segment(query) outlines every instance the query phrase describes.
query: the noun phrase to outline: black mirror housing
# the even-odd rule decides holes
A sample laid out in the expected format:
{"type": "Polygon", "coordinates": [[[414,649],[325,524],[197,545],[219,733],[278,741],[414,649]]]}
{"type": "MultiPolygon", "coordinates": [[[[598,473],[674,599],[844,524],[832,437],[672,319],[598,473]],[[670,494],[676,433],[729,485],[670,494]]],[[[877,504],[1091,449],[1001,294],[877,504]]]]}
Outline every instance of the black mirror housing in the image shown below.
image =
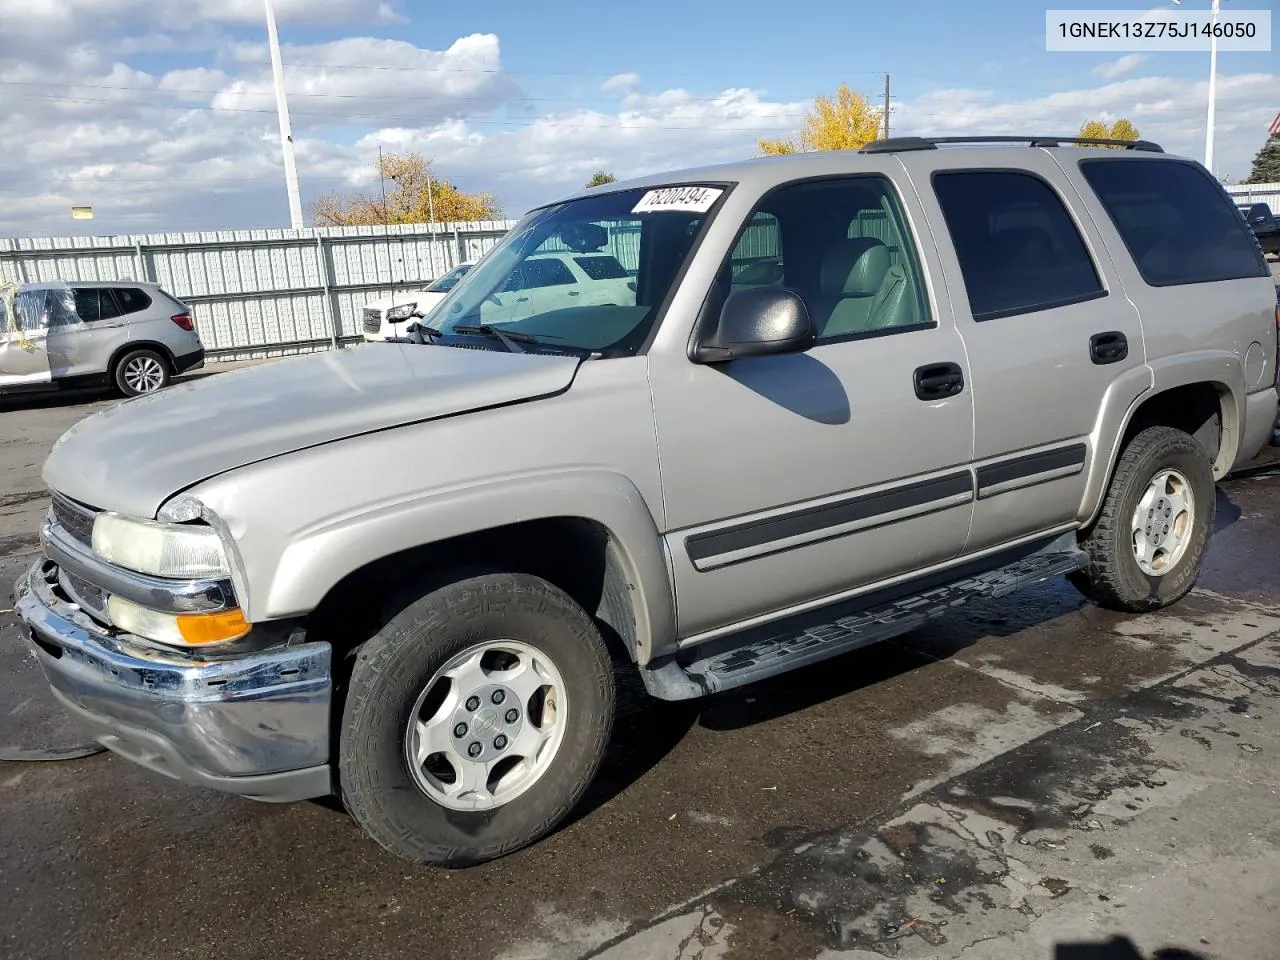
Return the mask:
{"type": "Polygon", "coordinates": [[[701,339],[692,352],[692,359],[699,363],[715,363],[755,356],[802,352],[813,346],[817,338],[817,331],[804,302],[795,292],[778,285],[737,290],[728,297],[713,328],[701,339]]]}

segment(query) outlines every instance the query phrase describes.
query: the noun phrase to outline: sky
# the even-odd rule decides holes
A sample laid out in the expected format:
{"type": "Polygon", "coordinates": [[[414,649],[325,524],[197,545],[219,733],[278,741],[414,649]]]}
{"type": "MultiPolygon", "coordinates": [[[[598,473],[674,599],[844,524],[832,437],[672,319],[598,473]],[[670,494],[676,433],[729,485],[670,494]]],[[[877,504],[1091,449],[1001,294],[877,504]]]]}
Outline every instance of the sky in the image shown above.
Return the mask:
{"type": "MultiPolygon", "coordinates": [[[[879,101],[891,75],[891,134],[1073,134],[1086,119],[1127,117],[1168,151],[1203,159],[1209,54],[1202,52],[1127,54],[1045,52],[1045,6],[1014,0],[927,2],[923,0],[649,1],[639,4],[492,1],[446,4],[407,0],[275,0],[304,210],[321,194],[373,191],[378,150],[422,152],[439,175],[467,191],[491,192],[510,219],[578,188],[599,168],[623,177],[753,156],[758,138],[792,135],[815,95],[832,93],[841,82],[879,101]]],[[[289,218],[262,0],[0,0],[0,236],[148,233],[289,226],[289,218]],[[72,205],[92,205],[95,220],[72,220],[72,205]]],[[[1219,55],[1216,172],[1235,181],[1244,178],[1280,106],[1280,51],[1219,55]]],[[[1051,6],[1142,11],[1157,4],[1076,0],[1051,6]]],[[[1227,0],[1245,8],[1276,10],[1278,0],[1227,0]]]]}

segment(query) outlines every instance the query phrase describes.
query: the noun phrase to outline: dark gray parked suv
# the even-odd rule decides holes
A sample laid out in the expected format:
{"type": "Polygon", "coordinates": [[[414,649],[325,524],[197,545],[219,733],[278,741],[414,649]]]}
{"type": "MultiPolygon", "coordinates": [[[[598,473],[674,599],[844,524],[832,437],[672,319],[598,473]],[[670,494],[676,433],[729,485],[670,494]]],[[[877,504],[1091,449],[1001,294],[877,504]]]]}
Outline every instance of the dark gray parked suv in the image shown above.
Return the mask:
{"type": "Polygon", "coordinates": [[[172,376],[204,365],[204,348],[194,326],[190,308],[155,283],[123,282],[53,282],[20,285],[12,298],[0,297],[0,393],[49,388],[101,385],[113,385],[127,397],[152,392],[165,386],[172,376]]]}

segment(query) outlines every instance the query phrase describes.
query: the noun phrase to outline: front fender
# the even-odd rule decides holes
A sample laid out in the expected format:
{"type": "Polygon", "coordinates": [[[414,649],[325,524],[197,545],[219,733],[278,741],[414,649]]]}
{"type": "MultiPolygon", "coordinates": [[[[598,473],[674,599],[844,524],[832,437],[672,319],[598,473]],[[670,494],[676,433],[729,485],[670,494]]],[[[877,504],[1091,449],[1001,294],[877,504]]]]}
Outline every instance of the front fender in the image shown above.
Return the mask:
{"type": "Polygon", "coordinates": [[[636,653],[640,659],[675,635],[674,597],[660,534],[643,496],[629,478],[606,470],[585,469],[547,473],[471,485],[407,502],[387,503],[302,530],[284,548],[273,570],[258,569],[266,578],[255,583],[255,608],[249,611],[250,620],[275,619],[309,613],[340,580],[367,564],[395,553],[464,535],[531,520],[558,517],[575,517],[595,521],[609,531],[631,588],[636,630],[636,653]]]}

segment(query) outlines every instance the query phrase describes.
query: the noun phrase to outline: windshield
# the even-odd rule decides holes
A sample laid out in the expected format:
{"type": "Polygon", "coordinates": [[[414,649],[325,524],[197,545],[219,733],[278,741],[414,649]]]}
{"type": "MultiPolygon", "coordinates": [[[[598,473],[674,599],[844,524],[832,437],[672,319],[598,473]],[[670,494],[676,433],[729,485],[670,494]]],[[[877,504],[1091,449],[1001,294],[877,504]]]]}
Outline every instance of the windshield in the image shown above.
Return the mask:
{"type": "Polygon", "coordinates": [[[534,211],[460,281],[429,317],[447,341],[454,336],[478,336],[477,328],[489,325],[539,349],[599,352],[605,355],[632,355],[641,347],[674,281],[687,260],[723,187],[678,186],[658,189],[637,189],[579,199],[534,211]]]}
{"type": "Polygon", "coordinates": [[[470,269],[470,265],[460,265],[447,273],[435,281],[426,288],[426,292],[435,292],[442,293],[450,291],[457,283],[470,269]]]}

